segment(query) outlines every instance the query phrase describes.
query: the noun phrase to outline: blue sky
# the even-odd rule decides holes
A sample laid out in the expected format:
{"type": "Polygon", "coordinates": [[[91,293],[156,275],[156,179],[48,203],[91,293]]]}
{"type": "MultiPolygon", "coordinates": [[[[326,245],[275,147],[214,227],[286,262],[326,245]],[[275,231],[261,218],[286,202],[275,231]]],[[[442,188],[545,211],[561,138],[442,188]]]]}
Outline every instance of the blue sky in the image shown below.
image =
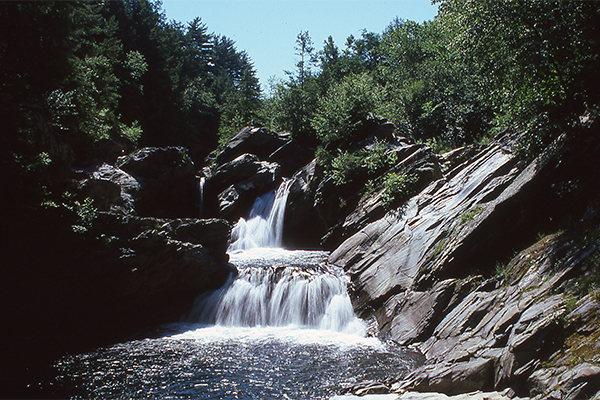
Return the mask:
{"type": "Polygon", "coordinates": [[[331,35],[338,47],[342,49],[349,35],[360,36],[363,28],[370,32],[381,33],[397,16],[402,19],[420,22],[433,19],[437,12],[437,5],[432,5],[430,0],[163,0],[162,7],[168,19],[183,22],[188,22],[199,16],[210,32],[225,36],[235,40],[238,51],[245,50],[253,61],[262,86],[266,89],[269,77],[286,78],[284,70],[293,70],[297,59],[293,52],[297,35],[302,31],[308,31],[314,43],[316,50],[320,50],[327,37],[331,35]]]}

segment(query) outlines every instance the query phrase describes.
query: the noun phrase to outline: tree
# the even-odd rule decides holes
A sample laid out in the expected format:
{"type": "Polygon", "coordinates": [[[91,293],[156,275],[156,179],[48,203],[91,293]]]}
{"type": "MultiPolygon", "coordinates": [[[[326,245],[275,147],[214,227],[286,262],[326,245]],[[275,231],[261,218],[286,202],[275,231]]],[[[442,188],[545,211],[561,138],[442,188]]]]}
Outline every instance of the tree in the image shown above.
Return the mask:
{"type": "Polygon", "coordinates": [[[297,70],[297,74],[296,78],[302,90],[304,90],[304,85],[306,81],[311,75],[311,69],[316,63],[317,59],[314,50],[314,45],[308,31],[301,32],[297,35],[296,44],[294,48],[295,54],[301,59],[296,63],[297,70]]]}
{"type": "Polygon", "coordinates": [[[599,84],[596,78],[599,68],[597,61],[599,52],[600,6],[597,2],[567,1],[554,0],[541,2],[530,0],[520,2],[500,1],[447,0],[440,2],[440,17],[446,29],[456,29],[457,35],[451,44],[456,52],[461,51],[465,56],[479,59],[482,65],[481,74],[488,74],[495,79],[496,86],[489,99],[502,106],[504,112],[524,120],[542,111],[550,111],[565,114],[582,111],[585,106],[598,101],[599,84]]]}

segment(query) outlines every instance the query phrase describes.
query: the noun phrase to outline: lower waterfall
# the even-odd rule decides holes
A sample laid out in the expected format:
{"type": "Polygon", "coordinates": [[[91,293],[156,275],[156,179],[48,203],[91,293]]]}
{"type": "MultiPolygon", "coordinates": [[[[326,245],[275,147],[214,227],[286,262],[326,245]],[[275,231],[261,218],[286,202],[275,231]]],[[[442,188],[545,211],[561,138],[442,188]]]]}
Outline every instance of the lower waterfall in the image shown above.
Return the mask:
{"type": "Polygon", "coordinates": [[[290,326],[327,330],[364,335],[366,327],[365,323],[356,317],[347,290],[347,279],[341,270],[323,263],[326,252],[290,251],[256,249],[232,257],[232,263],[238,267],[238,276],[222,289],[208,296],[201,297],[196,304],[187,321],[233,327],[258,327],[271,326],[275,327],[290,326]]]}

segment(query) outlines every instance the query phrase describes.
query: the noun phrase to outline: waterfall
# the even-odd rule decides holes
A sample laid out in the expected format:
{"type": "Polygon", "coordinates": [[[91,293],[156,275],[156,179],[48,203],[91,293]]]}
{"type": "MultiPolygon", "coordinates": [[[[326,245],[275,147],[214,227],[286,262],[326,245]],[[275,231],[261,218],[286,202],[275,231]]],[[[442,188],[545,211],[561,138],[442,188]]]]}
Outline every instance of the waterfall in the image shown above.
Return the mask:
{"type": "Polygon", "coordinates": [[[206,179],[203,175],[202,177],[199,177],[198,187],[199,197],[199,204],[198,202],[199,210],[199,218],[202,219],[203,217],[204,197],[204,190],[206,179]]]}
{"type": "Polygon", "coordinates": [[[232,241],[228,249],[229,252],[233,252],[255,248],[268,247],[281,247],[284,216],[286,203],[289,192],[290,180],[284,180],[277,190],[268,193],[256,199],[250,211],[248,219],[240,218],[232,230],[232,241]]]}
{"type": "Polygon", "coordinates": [[[364,334],[364,324],[355,316],[351,302],[347,293],[346,282],[343,275],[323,266],[313,267],[294,267],[272,266],[267,268],[261,267],[247,267],[240,270],[238,276],[222,289],[207,297],[198,300],[189,318],[190,321],[233,327],[278,326],[295,326],[329,330],[350,333],[364,334]]]}
{"type": "Polygon", "coordinates": [[[238,274],[231,277],[228,283],[220,289],[197,300],[191,312],[185,319],[189,322],[236,328],[269,327],[297,327],[365,335],[365,324],[355,316],[347,288],[347,279],[342,270],[325,262],[327,252],[313,251],[290,251],[281,249],[284,214],[291,181],[286,179],[278,189],[257,198],[252,207],[247,219],[241,218],[232,229],[232,241],[228,250],[231,256],[231,263],[237,266],[238,274]]]}

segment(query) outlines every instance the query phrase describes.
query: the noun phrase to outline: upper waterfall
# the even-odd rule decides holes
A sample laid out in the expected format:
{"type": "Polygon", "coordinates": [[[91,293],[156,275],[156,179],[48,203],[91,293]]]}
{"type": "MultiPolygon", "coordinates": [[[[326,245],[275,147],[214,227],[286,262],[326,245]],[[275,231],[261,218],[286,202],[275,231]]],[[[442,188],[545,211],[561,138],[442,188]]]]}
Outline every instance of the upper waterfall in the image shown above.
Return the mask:
{"type": "Polygon", "coordinates": [[[286,203],[289,192],[290,180],[285,179],[278,188],[278,189],[265,194],[256,199],[251,209],[247,219],[240,218],[234,227],[231,234],[231,243],[227,252],[233,252],[255,248],[264,247],[281,247],[284,215],[286,203]]]}

